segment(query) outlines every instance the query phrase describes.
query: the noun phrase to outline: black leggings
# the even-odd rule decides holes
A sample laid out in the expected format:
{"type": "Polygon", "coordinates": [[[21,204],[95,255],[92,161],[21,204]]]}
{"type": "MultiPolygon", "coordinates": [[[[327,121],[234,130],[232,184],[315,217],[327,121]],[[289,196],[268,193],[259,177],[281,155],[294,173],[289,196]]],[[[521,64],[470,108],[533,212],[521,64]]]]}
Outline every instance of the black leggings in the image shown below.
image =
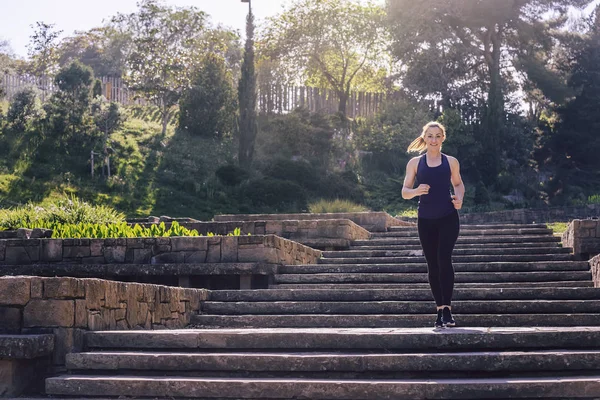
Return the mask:
{"type": "Polygon", "coordinates": [[[458,237],[460,225],[459,221],[458,212],[454,211],[450,215],[436,219],[418,219],[418,231],[419,237],[428,266],[428,278],[435,301],[438,307],[445,305],[450,306],[451,304],[454,286],[454,270],[452,264],[451,258],[454,247],[458,237]]]}

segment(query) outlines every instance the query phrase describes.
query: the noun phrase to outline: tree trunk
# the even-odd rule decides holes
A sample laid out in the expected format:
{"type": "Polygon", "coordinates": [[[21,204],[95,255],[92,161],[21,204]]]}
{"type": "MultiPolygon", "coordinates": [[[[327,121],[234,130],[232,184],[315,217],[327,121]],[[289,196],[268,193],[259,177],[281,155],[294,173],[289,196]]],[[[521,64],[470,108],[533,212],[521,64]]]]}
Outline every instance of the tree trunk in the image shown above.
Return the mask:
{"type": "Polygon", "coordinates": [[[347,105],[349,97],[349,93],[345,91],[338,91],[338,94],[340,98],[340,100],[338,108],[338,112],[344,116],[345,117],[347,113],[347,105]]]}

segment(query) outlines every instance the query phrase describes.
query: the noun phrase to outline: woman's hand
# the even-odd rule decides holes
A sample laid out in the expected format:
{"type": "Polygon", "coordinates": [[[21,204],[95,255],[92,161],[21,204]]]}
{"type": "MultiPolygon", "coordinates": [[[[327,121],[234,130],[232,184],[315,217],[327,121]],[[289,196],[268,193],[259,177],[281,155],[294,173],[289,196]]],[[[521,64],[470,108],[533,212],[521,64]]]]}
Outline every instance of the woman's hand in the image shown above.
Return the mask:
{"type": "Polygon", "coordinates": [[[421,184],[416,188],[414,193],[418,196],[425,195],[429,193],[430,186],[426,184],[421,184]]]}
{"type": "Polygon", "coordinates": [[[452,202],[455,208],[455,209],[459,210],[462,208],[463,200],[457,196],[456,195],[452,195],[452,202]]]}

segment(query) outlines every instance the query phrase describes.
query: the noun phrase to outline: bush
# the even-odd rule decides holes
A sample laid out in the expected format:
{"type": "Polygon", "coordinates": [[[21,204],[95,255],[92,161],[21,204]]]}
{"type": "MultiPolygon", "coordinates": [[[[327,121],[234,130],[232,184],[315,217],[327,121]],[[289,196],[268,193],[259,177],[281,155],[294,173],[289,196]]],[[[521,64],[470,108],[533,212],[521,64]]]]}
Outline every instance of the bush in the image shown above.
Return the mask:
{"type": "Polygon", "coordinates": [[[236,186],[243,182],[249,175],[247,171],[234,165],[226,165],[218,168],[215,173],[220,182],[227,186],[236,186]]]}
{"type": "Polygon", "coordinates": [[[31,127],[33,123],[43,118],[44,114],[38,95],[37,89],[31,88],[26,88],[15,95],[11,103],[7,113],[7,122],[17,131],[24,131],[31,127]]]}
{"type": "Polygon", "coordinates": [[[328,200],[322,199],[315,202],[309,204],[309,211],[312,213],[333,213],[354,212],[358,212],[369,211],[365,206],[358,204],[352,202],[348,200],[334,199],[336,200],[328,200]]]}
{"type": "Polygon", "coordinates": [[[87,203],[74,197],[65,197],[46,206],[37,206],[31,203],[14,209],[0,210],[0,230],[12,230],[20,228],[46,228],[53,224],[100,224],[119,223],[124,222],[124,215],[121,213],[107,206],[100,205],[94,206],[87,203]]]}
{"type": "Polygon", "coordinates": [[[235,124],[235,113],[236,105],[231,76],[227,71],[224,60],[220,59],[213,55],[206,58],[201,68],[194,79],[193,85],[183,96],[180,102],[179,127],[195,135],[207,137],[222,137],[231,135],[235,124]]]}

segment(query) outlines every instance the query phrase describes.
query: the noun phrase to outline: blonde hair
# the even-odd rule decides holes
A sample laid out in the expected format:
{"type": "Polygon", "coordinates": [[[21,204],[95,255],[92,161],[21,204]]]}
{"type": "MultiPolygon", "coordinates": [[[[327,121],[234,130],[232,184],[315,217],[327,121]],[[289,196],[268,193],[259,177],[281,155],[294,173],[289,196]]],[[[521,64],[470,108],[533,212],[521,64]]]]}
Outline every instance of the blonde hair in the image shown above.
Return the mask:
{"type": "Polygon", "coordinates": [[[409,152],[415,152],[419,153],[424,152],[427,148],[426,142],[425,142],[424,138],[428,129],[434,127],[439,128],[442,132],[443,137],[446,138],[446,131],[445,127],[441,124],[433,121],[428,123],[423,127],[421,135],[410,144],[407,150],[409,152]]]}

